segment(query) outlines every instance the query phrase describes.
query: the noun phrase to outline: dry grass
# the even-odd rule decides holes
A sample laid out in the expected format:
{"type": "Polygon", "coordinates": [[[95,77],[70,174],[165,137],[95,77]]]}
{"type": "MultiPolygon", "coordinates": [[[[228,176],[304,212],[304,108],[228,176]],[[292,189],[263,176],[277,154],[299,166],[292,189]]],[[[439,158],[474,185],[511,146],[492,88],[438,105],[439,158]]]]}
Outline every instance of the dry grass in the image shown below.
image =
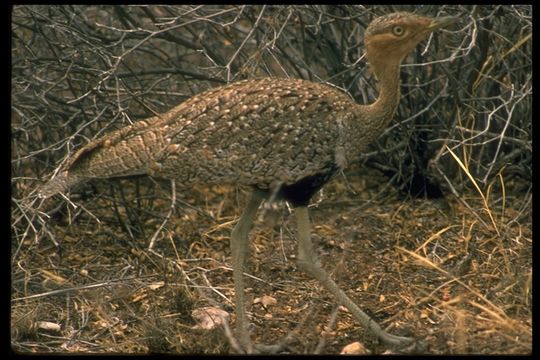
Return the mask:
{"type": "MultiPolygon", "coordinates": [[[[148,241],[161,223],[155,214],[166,214],[169,204],[165,201],[118,208],[121,223],[115,217],[111,200],[104,197],[82,203],[93,216],[83,211],[73,218],[57,222],[49,228],[62,245],[58,248],[45,239],[37,243],[29,239],[21,244],[14,260],[12,296],[12,348],[18,352],[177,353],[231,353],[230,338],[220,327],[210,331],[196,328],[191,311],[206,306],[216,306],[230,313],[234,329],[233,293],[228,237],[245,197],[244,193],[221,187],[178,194],[194,207],[178,206],[156,239],[154,251],[147,251],[148,241]],[[58,329],[41,329],[42,321],[60,325],[58,329]],[[129,236],[135,233],[138,226],[144,230],[144,234],[129,236]],[[129,216],[141,223],[130,224],[129,216]]],[[[423,338],[429,345],[428,354],[522,354],[531,352],[531,268],[531,208],[520,210],[520,197],[507,194],[503,202],[493,186],[489,196],[468,195],[445,204],[430,200],[404,200],[395,193],[380,193],[382,181],[377,174],[361,177],[350,174],[348,188],[372,200],[366,202],[349,192],[340,178],[325,188],[323,202],[312,208],[313,235],[324,265],[355,300],[391,331],[423,338]]],[[[336,307],[332,299],[316,282],[297,270],[295,260],[294,222],[284,205],[267,209],[252,234],[248,295],[255,341],[272,344],[286,340],[290,353],[338,353],[346,345],[358,340],[374,353],[387,351],[362,330],[345,309],[336,307]],[[277,300],[266,306],[254,300],[264,295],[277,300]]],[[[133,182],[124,181],[127,194],[133,182]]]]}

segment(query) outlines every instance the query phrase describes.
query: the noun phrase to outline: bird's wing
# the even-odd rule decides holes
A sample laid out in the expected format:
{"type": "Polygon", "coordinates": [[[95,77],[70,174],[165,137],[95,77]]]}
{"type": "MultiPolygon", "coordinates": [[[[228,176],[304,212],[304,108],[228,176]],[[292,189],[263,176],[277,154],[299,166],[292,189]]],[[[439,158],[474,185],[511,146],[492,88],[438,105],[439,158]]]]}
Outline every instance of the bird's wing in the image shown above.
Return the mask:
{"type": "Polygon", "coordinates": [[[346,95],[330,87],[309,82],[268,79],[268,81],[247,82],[245,87],[237,85],[220,90],[220,95],[210,107],[201,95],[192,99],[176,112],[176,120],[170,122],[170,141],[157,158],[152,169],[155,175],[176,178],[181,182],[224,183],[236,183],[269,187],[276,183],[291,184],[305,177],[323,171],[335,163],[335,152],[340,140],[340,126],[336,118],[351,101],[346,95]]]}

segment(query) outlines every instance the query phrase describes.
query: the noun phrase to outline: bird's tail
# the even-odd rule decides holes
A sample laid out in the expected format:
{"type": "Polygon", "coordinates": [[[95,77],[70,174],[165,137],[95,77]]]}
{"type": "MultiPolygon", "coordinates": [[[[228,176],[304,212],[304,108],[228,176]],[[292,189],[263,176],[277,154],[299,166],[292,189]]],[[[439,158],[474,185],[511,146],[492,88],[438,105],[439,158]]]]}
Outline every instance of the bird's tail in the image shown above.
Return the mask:
{"type": "Polygon", "coordinates": [[[86,181],[85,179],[77,176],[68,175],[68,171],[63,171],[39,188],[38,192],[38,196],[42,198],[47,198],[60,193],[64,193],[71,189],[76,187],[80,185],[86,181]]]}
{"type": "Polygon", "coordinates": [[[99,178],[103,179],[119,177],[128,177],[147,173],[147,168],[156,152],[167,144],[166,139],[161,133],[163,129],[158,126],[152,126],[162,119],[157,117],[151,119],[140,121],[119,130],[112,132],[89,143],[80,149],[65,162],[57,175],[39,189],[38,193],[40,197],[45,198],[67,191],[92,179],[99,178]]]}

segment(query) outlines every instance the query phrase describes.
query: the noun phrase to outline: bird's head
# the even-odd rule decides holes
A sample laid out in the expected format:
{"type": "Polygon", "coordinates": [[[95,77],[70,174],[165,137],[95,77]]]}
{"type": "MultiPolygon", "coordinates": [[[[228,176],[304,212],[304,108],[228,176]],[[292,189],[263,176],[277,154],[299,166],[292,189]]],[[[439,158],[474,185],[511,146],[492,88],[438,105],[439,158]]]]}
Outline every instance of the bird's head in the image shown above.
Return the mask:
{"type": "Polygon", "coordinates": [[[364,39],[368,61],[373,65],[376,63],[395,64],[400,64],[403,60],[416,46],[420,42],[427,37],[430,33],[457,21],[460,18],[454,17],[431,18],[405,12],[397,12],[374,19],[370,24],[366,30],[364,39]]]}

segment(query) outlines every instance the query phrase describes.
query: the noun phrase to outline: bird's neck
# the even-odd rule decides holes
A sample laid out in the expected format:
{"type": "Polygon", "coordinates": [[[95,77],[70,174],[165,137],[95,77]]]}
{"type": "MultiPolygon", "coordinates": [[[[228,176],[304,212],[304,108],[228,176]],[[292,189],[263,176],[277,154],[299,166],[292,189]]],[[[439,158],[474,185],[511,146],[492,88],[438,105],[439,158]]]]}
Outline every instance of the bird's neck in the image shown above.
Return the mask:
{"type": "Polygon", "coordinates": [[[372,140],[374,140],[384,131],[391,121],[395,113],[399,103],[400,97],[400,88],[399,63],[392,63],[381,66],[373,67],[373,70],[378,80],[379,95],[376,101],[367,107],[369,126],[372,130],[372,140]]]}
{"type": "Polygon", "coordinates": [[[369,105],[357,105],[356,115],[350,118],[344,122],[345,127],[343,145],[336,153],[337,164],[343,167],[358,159],[358,155],[365,151],[366,147],[380,136],[387,127],[395,114],[399,102],[400,94],[399,87],[400,83],[399,78],[399,63],[379,65],[373,68],[374,72],[378,79],[379,96],[375,102],[369,105]]]}

